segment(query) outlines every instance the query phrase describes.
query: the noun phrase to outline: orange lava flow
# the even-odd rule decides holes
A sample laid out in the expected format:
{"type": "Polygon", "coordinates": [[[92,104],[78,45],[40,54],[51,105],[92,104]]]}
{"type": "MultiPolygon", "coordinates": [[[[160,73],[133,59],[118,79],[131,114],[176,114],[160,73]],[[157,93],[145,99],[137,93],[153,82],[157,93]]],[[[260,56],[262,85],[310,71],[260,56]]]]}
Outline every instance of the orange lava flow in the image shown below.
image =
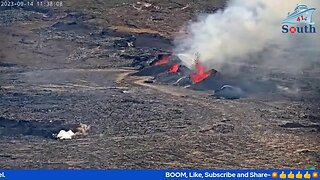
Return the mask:
{"type": "Polygon", "coordinates": [[[168,73],[176,73],[177,72],[179,68],[179,64],[175,64],[177,63],[173,64],[168,70],[168,73]]]}
{"type": "Polygon", "coordinates": [[[170,56],[168,55],[164,55],[161,59],[154,63],[156,64],[153,65],[161,65],[168,64],[170,59],[170,56]]]}
{"type": "Polygon", "coordinates": [[[192,74],[191,75],[191,79],[193,83],[198,83],[202,81],[208,77],[213,73],[212,70],[206,71],[205,70],[204,66],[201,64],[199,60],[196,60],[196,72],[192,74]]]}

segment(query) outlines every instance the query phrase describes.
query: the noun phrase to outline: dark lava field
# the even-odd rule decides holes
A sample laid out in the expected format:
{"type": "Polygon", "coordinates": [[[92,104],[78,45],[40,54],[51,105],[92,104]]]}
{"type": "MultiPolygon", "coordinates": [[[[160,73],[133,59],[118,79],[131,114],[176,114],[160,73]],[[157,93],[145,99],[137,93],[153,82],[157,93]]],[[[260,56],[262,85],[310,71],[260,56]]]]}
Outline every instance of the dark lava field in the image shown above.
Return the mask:
{"type": "Polygon", "coordinates": [[[153,168],[160,169],[230,169],[263,168],[267,169],[286,168],[303,169],[309,165],[320,169],[320,102],[320,64],[316,64],[311,68],[305,70],[299,78],[284,72],[273,71],[267,75],[259,73],[259,67],[246,66],[241,74],[241,79],[262,79],[251,74],[256,74],[274,84],[279,82],[289,85],[295,83],[299,84],[300,92],[295,94],[288,91],[263,91],[239,98],[233,99],[218,98],[209,90],[198,89],[195,84],[190,88],[172,83],[168,78],[167,67],[154,74],[147,74],[140,73],[151,67],[149,63],[157,59],[160,54],[168,54],[172,52],[174,38],[180,28],[199,14],[212,13],[226,6],[224,1],[153,0],[148,3],[135,1],[97,1],[87,0],[79,1],[63,1],[62,7],[0,7],[0,167],[4,169],[145,169],[153,168]],[[63,129],[68,131],[81,123],[92,126],[86,136],[65,140],[56,140],[53,135],[63,129]]]}

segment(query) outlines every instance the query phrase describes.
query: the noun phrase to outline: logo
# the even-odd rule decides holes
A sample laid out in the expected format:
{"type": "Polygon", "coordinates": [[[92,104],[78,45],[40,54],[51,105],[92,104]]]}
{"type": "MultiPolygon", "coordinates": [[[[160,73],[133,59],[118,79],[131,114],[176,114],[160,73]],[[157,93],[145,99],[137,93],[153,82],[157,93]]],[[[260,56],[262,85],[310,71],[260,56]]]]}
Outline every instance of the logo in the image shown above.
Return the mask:
{"type": "Polygon", "coordinates": [[[291,34],[300,33],[316,33],[316,27],[313,25],[316,23],[312,22],[312,16],[314,12],[317,9],[313,8],[310,8],[306,5],[302,4],[298,4],[297,6],[292,13],[289,12],[287,17],[282,21],[282,33],[293,33],[291,34]]]}

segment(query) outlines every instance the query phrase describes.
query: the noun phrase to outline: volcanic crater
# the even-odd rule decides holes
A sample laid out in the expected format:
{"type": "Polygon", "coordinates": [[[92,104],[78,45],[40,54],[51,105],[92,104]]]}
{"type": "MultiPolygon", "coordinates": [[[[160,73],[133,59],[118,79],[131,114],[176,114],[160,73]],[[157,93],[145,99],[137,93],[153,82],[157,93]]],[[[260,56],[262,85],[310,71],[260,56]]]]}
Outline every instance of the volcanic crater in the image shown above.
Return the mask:
{"type": "Polygon", "coordinates": [[[87,0],[80,3],[70,0],[61,8],[18,8],[0,7],[0,38],[4,43],[0,43],[0,136],[1,140],[0,153],[0,166],[5,169],[37,168],[108,169],[166,169],[170,168],[197,169],[253,168],[282,169],[291,168],[302,169],[309,165],[319,168],[320,157],[319,134],[320,100],[319,63],[303,71],[303,76],[297,77],[289,73],[271,69],[269,74],[263,74],[259,64],[245,63],[236,76],[224,69],[209,69],[202,64],[201,57],[195,57],[193,67],[187,67],[176,54],[172,54],[174,34],[185,22],[200,13],[211,13],[225,7],[226,1],[153,1],[148,8],[134,1],[98,2],[87,0]],[[81,138],[59,141],[51,137],[62,129],[72,129],[81,122],[93,127],[87,135],[81,138]],[[157,18],[146,18],[155,13],[157,18]],[[83,7],[87,7],[86,11],[78,12],[83,7]]]}

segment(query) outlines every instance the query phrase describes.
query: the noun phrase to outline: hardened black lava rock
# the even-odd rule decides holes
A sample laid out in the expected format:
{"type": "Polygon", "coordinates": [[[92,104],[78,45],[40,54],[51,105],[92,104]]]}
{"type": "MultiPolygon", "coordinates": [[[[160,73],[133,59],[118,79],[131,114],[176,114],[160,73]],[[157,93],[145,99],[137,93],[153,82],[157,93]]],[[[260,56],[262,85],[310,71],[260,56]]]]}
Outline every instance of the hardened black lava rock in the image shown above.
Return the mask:
{"type": "Polygon", "coordinates": [[[241,88],[228,85],[223,85],[225,86],[222,86],[220,90],[214,91],[213,92],[214,96],[219,98],[230,99],[237,99],[241,98],[245,96],[245,94],[241,88]]]}

